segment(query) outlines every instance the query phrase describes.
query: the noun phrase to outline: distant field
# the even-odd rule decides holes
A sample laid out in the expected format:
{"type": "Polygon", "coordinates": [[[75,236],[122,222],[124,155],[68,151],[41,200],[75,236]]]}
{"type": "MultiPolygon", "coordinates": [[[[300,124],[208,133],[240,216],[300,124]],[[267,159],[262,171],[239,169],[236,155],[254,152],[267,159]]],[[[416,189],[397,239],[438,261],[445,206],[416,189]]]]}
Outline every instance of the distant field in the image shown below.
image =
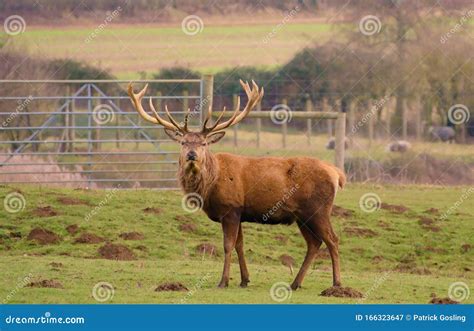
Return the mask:
{"type": "Polygon", "coordinates": [[[275,24],[223,26],[205,26],[202,32],[193,36],[187,35],[182,31],[180,23],[175,26],[164,26],[111,25],[98,32],[96,37],[86,41],[97,26],[61,28],[28,27],[25,33],[12,39],[14,45],[25,49],[32,54],[44,56],[48,58],[72,58],[109,69],[121,79],[138,78],[138,72],[156,72],[161,68],[179,65],[202,71],[215,71],[219,69],[245,65],[273,67],[282,64],[303,47],[328,40],[331,24],[319,23],[290,23],[279,26],[275,24]]]}
{"type": "MultiPolygon", "coordinates": [[[[0,300],[12,303],[97,303],[92,294],[94,286],[100,282],[109,282],[114,289],[114,295],[107,303],[273,303],[269,289],[277,282],[291,282],[293,278],[288,267],[281,264],[280,257],[286,253],[295,259],[294,269],[298,270],[305,254],[305,244],[296,226],[276,226],[244,224],[245,250],[249,265],[251,283],[247,289],[238,288],[239,272],[234,253],[229,289],[216,289],[222,266],[222,235],[220,225],[209,221],[203,212],[189,213],[181,208],[182,193],[145,190],[112,192],[91,190],[54,189],[23,186],[0,186],[0,200],[12,192],[21,192],[26,202],[25,209],[13,214],[1,208],[0,241],[0,300]],[[112,243],[128,247],[137,260],[117,261],[100,258],[99,249],[105,242],[92,242],[90,234],[97,236],[112,243]],[[61,237],[59,242],[43,245],[28,239],[30,231],[37,226],[51,231],[61,237]],[[154,291],[160,284],[179,282],[193,292],[154,291]],[[204,243],[217,246],[217,256],[197,250],[197,246],[204,243]],[[132,240],[125,240],[122,233],[137,232],[143,236],[132,240]],[[84,243],[75,243],[84,233],[89,233],[84,243]],[[65,229],[72,225],[78,226],[77,234],[65,229]]],[[[472,239],[474,235],[472,202],[466,201],[453,210],[445,220],[440,219],[460,198],[466,187],[443,188],[432,186],[389,186],[350,184],[337,195],[336,204],[346,209],[347,216],[334,216],[332,222],[339,237],[343,285],[355,288],[368,297],[360,303],[428,303],[433,295],[443,298],[447,297],[450,285],[456,282],[463,282],[472,288],[473,272],[472,239]],[[384,203],[398,206],[392,211],[384,207],[372,213],[364,212],[359,206],[359,198],[369,192],[377,194],[384,203]]],[[[293,293],[282,303],[357,303],[358,299],[319,296],[320,292],[331,285],[331,263],[324,245],[301,289],[293,293]]],[[[472,295],[462,303],[474,303],[472,295]]]]}

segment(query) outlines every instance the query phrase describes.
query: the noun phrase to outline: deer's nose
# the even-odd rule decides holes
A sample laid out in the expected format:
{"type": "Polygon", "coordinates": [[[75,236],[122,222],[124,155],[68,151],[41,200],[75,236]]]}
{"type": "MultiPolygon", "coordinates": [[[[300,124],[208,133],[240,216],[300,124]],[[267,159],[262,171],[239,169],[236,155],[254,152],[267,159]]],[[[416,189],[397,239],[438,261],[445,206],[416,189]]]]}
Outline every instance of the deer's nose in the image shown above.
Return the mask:
{"type": "Polygon", "coordinates": [[[190,151],[186,154],[188,155],[186,156],[188,161],[195,161],[197,159],[197,155],[195,151],[190,151]]]}

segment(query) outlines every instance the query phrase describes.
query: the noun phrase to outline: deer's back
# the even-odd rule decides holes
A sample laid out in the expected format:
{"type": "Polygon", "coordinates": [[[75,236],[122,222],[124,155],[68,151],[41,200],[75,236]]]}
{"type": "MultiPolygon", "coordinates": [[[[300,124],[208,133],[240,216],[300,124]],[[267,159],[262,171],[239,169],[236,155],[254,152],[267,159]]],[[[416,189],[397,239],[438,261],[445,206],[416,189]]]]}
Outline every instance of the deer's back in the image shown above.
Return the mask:
{"type": "Polygon", "coordinates": [[[264,157],[260,158],[246,157],[224,153],[220,153],[215,155],[219,163],[219,175],[214,189],[210,196],[209,207],[207,212],[216,218],[234,208],[242,213],[242,221],[246,221],[279,224],[288,224],[293,222],[296,215],[303,217],[312,213],[319,208],[331,207],[338,186],[339,172],[331,165],[315,158],[303,157],[282,158],[278,157],[264,157]]]}

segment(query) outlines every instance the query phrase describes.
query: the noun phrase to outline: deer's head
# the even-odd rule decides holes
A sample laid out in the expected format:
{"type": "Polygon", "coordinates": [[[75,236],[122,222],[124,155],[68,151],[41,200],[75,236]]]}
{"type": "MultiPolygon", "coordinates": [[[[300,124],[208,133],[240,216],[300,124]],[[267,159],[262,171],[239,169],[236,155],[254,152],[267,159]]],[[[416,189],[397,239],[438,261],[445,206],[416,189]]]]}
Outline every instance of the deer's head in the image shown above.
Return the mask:
{"type": "Polygon", "coordinates": [[[252,88],[247,82],[239,81],[247,95],[248,100],[244,109],[240,112],[240,98],[238,98],[236,106],[232,115],[227,121],[220,123],[226,110],[225,107],[212,126],[207,124],[211,121],[212,114],[212,110],[209,106],[200,131],[194,132],[190,131],[188,127],[188,123],[190,112],[189,108],[186,114],[182,125],[175,120],[171,115],[165,104],[165,112],[168,120],[163,119],[157,112],[153,105],[151,97],[149,101],[150,108],[154,116],[149,115],[144,109],[142,105],[142,101],[147,89],[147,84],[139,93],[134,93],[131,82],[128,87],[128,93],[135,108],[140,115],[147,121],[163,126],[166,134],[173,140],[181,144],[180,163],[190,169],[199,169],[204,161],[208,152],[208,146],[219,141],[225,134],[225,129],[242,121],[253,108],[259,103],[263,96],[264,92],[263,88],[259,88],[256,83],[252,81],[252,88]]]}

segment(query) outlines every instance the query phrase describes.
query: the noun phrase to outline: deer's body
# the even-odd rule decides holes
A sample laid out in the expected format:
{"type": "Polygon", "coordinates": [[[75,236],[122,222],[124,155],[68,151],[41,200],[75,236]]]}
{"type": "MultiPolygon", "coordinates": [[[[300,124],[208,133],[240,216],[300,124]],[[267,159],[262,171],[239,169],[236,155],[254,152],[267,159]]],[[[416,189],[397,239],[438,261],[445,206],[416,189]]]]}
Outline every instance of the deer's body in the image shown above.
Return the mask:
{"type": "Polygon", "coordinates": [[[225,153],[212,154],[207,146],[218,141],[225,135],[224,130],[242,120],[257,104],[263,96],[263,91],[253,82],[253,90],[248,84],[241,82],[249,100],[244,110],[240,112],[240,100],[230,119],[221,124],[222,114],[211,127],[206,127],[212,115],[209,108],[201,132],[190,132],[187,127],[189,111],[182,126],[175,121],[165,106],[165,110],[169,121],[162,118],[157,114],[150,99],[150,107],[155,114],[154,118],[145,112],[140,102],[146,91],[146,87],[136,95],[129,84],[129,94],[136,109],[145,120],[164,126],[168,136],[182,145],[180,154],[178,178],[185,193],[198,193],[204,202],[202,207],[210,219],[221,224],[224,236],[224,268],[219,287],[228,287],[232,250],[236,250],[238,256],[241,275],[241,286],[248,286],[249,275],[244,255],[242,222],[256,222],[264,224],[297,224],[307,244],[307,252],[301,268],[291,286],[294,290],[299,288],[307,271],[323,241],[327,246],[332,259],[333,273],[333,285],[340,286],[338,239],[332,228],[330,221],[331,210],[338,187],[342,188],[345,182],[344,173],[332,165],[313,158],[303,157],[286,158],[270,157],[255,158],[234,155],[225,153]]]}
{"type": "Polygon", "coordinates": [[[250,157],[244,157],[226,153],[220,153],[212,155],[216,160],[215,166],[216,178],[211,185],[206,196],[197,191],[204,199],[203,209],[212,221],[219,222],[232,209],[236,209],[242,222],[253,222],[267,224],[293,224],[298,218],[302,219],[317,211],[318,207],[326,205],[328,201],[332,203],[339,184],[339,172],[332,166],[314,158],[302,157],[287,158],[271,157],[258,158],[250,157]]]}

